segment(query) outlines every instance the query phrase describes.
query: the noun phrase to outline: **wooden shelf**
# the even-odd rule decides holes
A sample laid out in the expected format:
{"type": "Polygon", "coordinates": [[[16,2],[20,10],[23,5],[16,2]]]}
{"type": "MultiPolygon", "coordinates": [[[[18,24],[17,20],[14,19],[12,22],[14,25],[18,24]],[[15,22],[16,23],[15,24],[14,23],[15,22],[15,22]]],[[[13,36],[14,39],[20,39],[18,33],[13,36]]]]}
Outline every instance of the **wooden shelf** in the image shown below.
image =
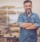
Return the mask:
{"type": "Polygon", "coordinates": [[[6,14],[6,10],[0,10],[0,15],[5,15],[6,14]]]}
{"type": "Polygon", "coordinates": [[[4,7],[0,7],[1,8],[15,8],[15,6],[2,6],[4,7]]]}
{"type": "Polygon", "coordinates": [[[19,33],[11,33],[11,35],[9,34],[4,34],[3,38],[4,37],[15,37],[13,36],[19,37],[19,33]]]}
{"type": "Polygon", "coordinates": [[[12,11],[8,11],[8,14],[16,14],[16,12],[12,11]]]}
{"type": "Polygon", "coordinates": [[[19,30],[20,32],[20,28],[18,27],[10,27],[10,30],[14,31],[15,30],[19,30]]]}

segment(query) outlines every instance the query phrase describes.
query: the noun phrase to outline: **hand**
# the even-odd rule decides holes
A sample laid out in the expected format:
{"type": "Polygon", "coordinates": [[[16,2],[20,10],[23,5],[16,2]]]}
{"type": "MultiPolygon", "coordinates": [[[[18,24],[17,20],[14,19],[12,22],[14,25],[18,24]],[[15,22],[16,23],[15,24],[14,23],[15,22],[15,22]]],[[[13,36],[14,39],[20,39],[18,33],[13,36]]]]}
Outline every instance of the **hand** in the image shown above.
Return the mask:
{"type": "Polygon", "coordinates": [[[26,28],[32,25],[32,23],[28,23],[24,22],[22,25],[22,28],[26,28]]]}
{"type": "Polygon", "coordinates": [[[32,25],[26,28],[27,29],[36,29],[36,26],[34,25],[32,25]]]}

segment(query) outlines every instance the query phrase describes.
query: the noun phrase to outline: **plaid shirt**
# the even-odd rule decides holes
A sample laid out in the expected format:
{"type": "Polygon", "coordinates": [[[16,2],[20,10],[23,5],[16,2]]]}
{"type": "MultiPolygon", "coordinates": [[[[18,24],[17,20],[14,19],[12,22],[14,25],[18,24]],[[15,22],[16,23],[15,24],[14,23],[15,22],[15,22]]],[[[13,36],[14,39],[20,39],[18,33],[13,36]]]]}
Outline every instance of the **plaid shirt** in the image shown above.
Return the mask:
{"type": "Polygon", "coordinates": [[[21,14],[20,14],[18,18],[18,26],[19,24],[20,30],[20,34],[19,41],[22,42],[37,42],[37,30],[40,26],[40,21],[39,17],[36,13],[32,13],[29,18],[25,12],[21,14]],[[35,23],[33,24],[38,28],[31,30],[24,29],[21,27],[20,26],[22,25],[23,22],[31,23],[35,23]]]}

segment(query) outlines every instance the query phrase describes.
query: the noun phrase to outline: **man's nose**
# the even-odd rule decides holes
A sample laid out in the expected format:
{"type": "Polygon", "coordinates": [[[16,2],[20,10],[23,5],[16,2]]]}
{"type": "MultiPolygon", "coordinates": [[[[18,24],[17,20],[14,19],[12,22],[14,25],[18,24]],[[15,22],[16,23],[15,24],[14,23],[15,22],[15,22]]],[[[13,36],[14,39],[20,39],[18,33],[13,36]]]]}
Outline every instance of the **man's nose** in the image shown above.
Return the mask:
{"type": "Polygon", "coordinates": [[[31,8],[29,7],[28,7],[26,8],[31,8]]]}

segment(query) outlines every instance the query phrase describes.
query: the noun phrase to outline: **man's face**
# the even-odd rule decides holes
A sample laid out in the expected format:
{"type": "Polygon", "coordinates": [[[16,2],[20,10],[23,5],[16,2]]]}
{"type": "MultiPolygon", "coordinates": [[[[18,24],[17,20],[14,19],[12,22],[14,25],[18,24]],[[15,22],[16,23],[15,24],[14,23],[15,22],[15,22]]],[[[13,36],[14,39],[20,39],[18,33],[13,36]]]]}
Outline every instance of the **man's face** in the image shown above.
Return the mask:
{"type": "Polygon", "coordinates": [[[31,14],[30,13],[32,9],[32,3],[28,2],[29,3],[25,3],[24,6],[25,11],[27,14],[31,14]]]}

